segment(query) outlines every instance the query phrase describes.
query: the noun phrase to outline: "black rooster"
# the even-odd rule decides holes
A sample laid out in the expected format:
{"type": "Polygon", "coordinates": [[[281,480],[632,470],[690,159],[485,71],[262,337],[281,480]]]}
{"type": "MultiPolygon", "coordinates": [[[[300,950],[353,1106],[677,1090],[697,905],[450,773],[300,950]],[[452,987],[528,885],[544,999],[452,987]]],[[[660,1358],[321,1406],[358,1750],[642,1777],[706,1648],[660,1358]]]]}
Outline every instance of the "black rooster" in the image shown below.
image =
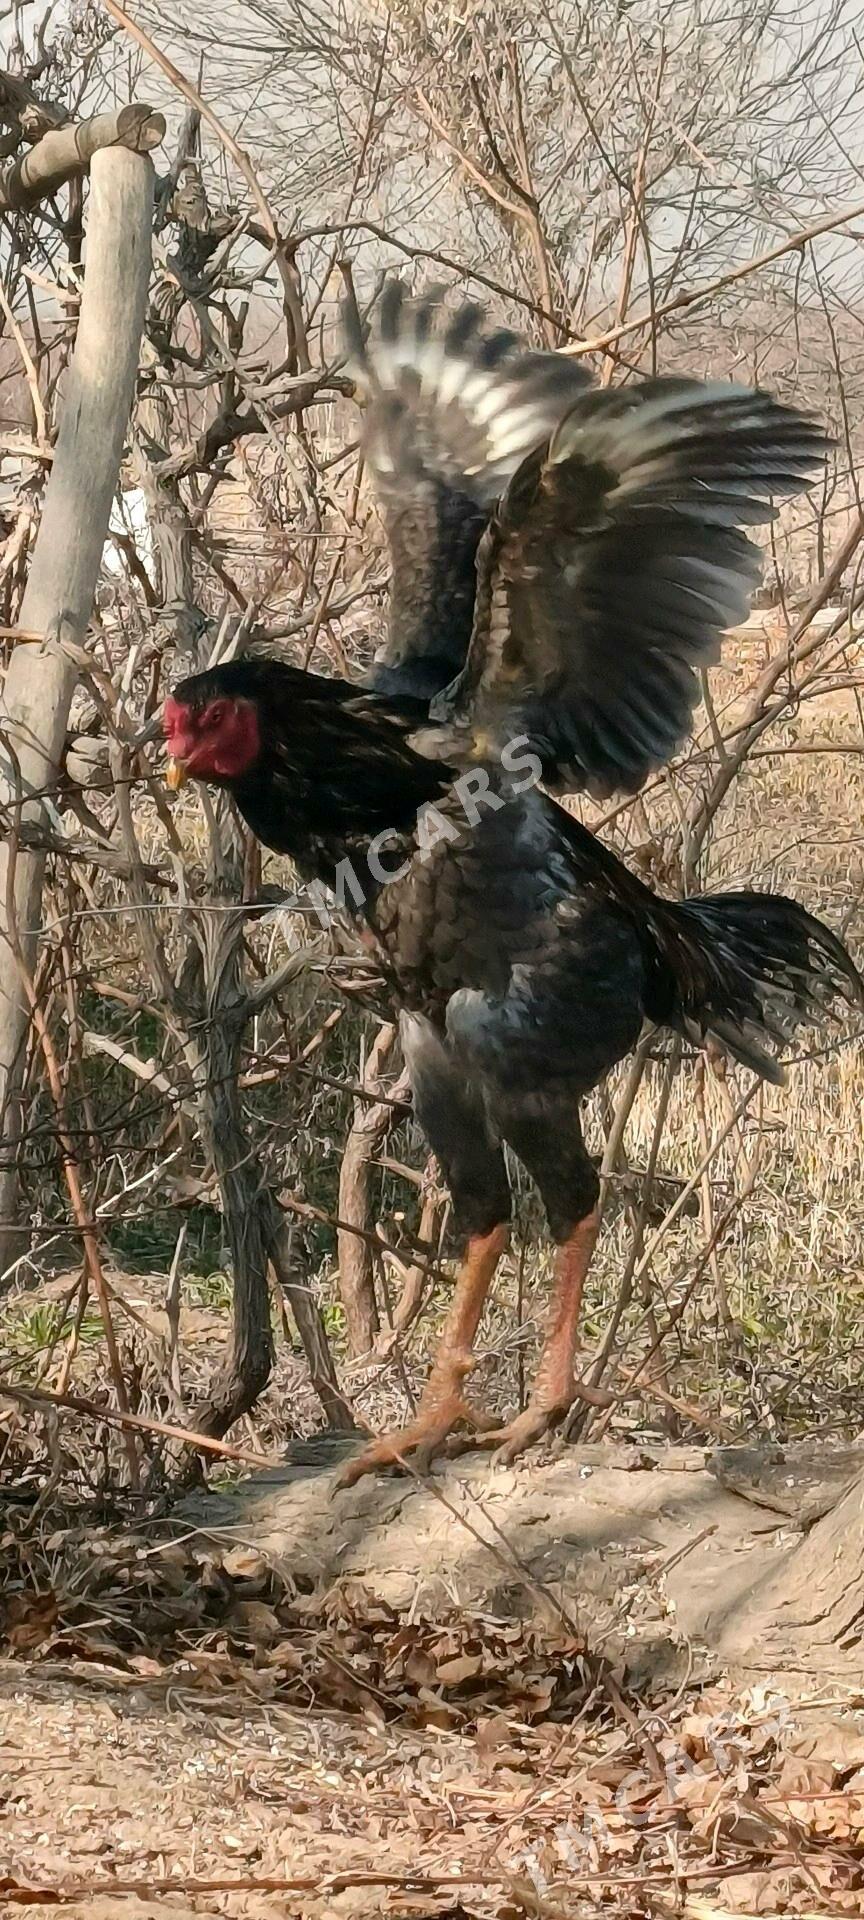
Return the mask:
{"type": "Polygon", "coordinates": [[[717,655],[720,632],[745,617],[759,553],[740,529],[772,519],[775,502],[807,485],[824,460],[825,440],[814,424],[760,392],[670,377],[615,391],[594,388],[578,362],[526,350],[511,333],[488,333],[473,305],[448,315],[435,295],[410,304],[391,281],[369,344],[350,327],[354,373],[369,402],[365,443],[387,526],[393,564],[388,644],[368,690],[260,659],[239,660],[183,681],[164,705],[172,785],[190,775],[228,788],[253,834],[338,895],[378,956],[398,1007],[417,1117],[444,1171],[467,1248],[438,1354],[415,1421],[370,1445],[348,1468],[346,1482],[413,1450],[426,1460],[458,1424],[486,1437],[509,1459],[561,1419],[576,1397],[602,1397],[573,1376],[581,1293],[597,1230],[598,1181],[582,1140],[578,1103],[635,1044],[646,1020],[699,1043],[709,1038],[762,1076],[783,1079],[776,1057],[796,1029],[864,998],[864,984],[839,939],[792,900],[747,891],[669,902],[656,896],[542,789],[551,785],[601,796],[634,791],[685,739],[699,692],[698,670],[717,655]],[[506,1141],[538,1184],[559,1250],[546,1341],[528,1409],[501,1429],[472,1407],[463,1393],[485,1297],[507,1239],[510,1199],[502,1146],[506,1141]]]}

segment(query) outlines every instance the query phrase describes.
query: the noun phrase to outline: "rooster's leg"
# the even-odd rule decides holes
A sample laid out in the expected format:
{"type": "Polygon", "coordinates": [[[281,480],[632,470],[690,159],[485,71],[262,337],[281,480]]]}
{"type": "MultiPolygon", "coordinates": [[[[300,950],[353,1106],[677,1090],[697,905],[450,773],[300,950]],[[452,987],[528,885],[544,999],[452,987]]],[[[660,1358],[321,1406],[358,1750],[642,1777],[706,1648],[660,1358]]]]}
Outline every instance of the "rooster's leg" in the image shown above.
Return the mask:
{"type": "Polygon", "coordinates": [[[580,1399],[592,1405],[609,1405],[609,1396],[576,1377],[577,1340],[584,1286],[599,1227],[599,1181],[584,1147],[577,1106],[550,1091],[543,1106],[527,1111],[505,1096],[496,1111],[501,1130],[540,1188],[557,1248],[553,1286],[542,1352],[528,1407],[507,1424],[486,1432],[473,1444],[496,1449],[498,1458],[505,1464],[561,1423],[574,1401],[580,1399]]]}
{"type": "Polygon", "coordinates": [[[398,1464],[405,1456],[413,1455],[417,1465],[424,1469],[450,1433],[463,1427],[476,1436],[496,1424],[493,1418],[474,1408],[464,1395],[464,1381],[475,1364],[473,1347],[485,1300],[500,1257],[508,1244],[509,1228],[502,1223],[487,1234],[470,1238],[436,1357],[415,1418],[408,1426],[382,1435],[348,1463],[337,1480],[337,1487],[351,1486],[365,1474],[398,1464]]]}
{"type": "Polygon", "coordinates": [[[347,1464],[337,1485],[351,1485],[364,1474],[398,1463],[407,1455],[424,1468],[454,1430],[463,1429],[476,1436],[497,1422],[474,1408],[465,1396],[465,1381],[474,1364],[473,1346],[488,1290],[509,1237],[510,1195],[502,1147],[490,1129],[483,1090],[453,1053],[444,1035],[422,1016],[403,1014],[400,1024],[403,1050],[411,1081],[416,1114],[450,1186],[455,1221],[466,1242],[466,1251],[433,1367],[414,1420],[403,1429],[383,1435],[347,1464]]]}
{"type": "Polygon", "coordinates": [[[596,1207],[577,1224],[558,1251],[545,1340],[529,1404],[524,1411],[504,1426],[485,1431],[473,1444],[495,1449],[500,1464],[509,1464],[519,1453],[560,1424],[577,1398],[595,1406],[608,1406],[611,1396],[575,1376],[578,1328],[585,1278],[597,1236],[599,1219],[596,1207]]]}

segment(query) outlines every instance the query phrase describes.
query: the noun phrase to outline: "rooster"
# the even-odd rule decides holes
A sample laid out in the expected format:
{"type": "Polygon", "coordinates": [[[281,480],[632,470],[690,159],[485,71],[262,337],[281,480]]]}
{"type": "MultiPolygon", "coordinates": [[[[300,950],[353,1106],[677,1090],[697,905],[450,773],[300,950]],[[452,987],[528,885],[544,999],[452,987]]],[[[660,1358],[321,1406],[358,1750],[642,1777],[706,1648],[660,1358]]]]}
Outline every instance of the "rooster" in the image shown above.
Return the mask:
{"type": "Polygon", "coordinates": [[[393,559],[387,642],[366,686],[349,684],[266,659],[243,658],[183,680],[163,706],[171,786],[191,777],[228,789],[253,835],[331,893],[377,957],[398,1010],[416,1117],[445,1174],[464,1251],[446,1324],[415,1420],[375,1440],[348,1464],[343,1483],[412,1455],[425,1465],[458,1428],[510,1460],[562,1420],[575,1401],[607,1398],[576,1373],[581,1292],[598,1229],[598,1179],[582,1139],[579,1103],[637,1043],[646,1022],[718,1049],[772,1082],[784,1079],[779,1057],[796,1031],[864,1002],[864,984],[839,938],[792,900],[745,890],[670,901],[653,893],[553,797],[554,791],[633,795],[687,738],[702,671],[717,655],[721,632],[745,618],[760,556],[743,529],[772,520],[777,502],[807,486],[823,465],[827,442],[815,423],[760,391],[671,377],[611,390],[594,386],[578,360],[528,349],[511,333],[491,330],[473,304],[449,313],[437,294],[410,301],[396,279],[386,285],[369,338],[347,317],[351,367],[367,407],[364,440],[393,559]],[[502,1425],[473,1404],[466,1391],[483,1304],[508,1238],[510,1206],[505,1143],[538,1185],[557,1252],[545,1341],[527,1408],[502,1425]]]}

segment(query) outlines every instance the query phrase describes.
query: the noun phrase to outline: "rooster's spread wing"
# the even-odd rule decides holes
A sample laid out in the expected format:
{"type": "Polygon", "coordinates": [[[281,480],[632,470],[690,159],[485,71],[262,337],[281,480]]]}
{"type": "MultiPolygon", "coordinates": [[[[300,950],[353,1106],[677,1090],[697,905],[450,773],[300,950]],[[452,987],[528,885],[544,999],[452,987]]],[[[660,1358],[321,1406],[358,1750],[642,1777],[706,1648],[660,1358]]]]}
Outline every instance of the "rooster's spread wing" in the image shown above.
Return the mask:
{"type": "Polygon", "coordinates": [[[372,683],[382,692],[430,697],[448,684],[464,665],[473,622],[478,544],[492,510],[528,452],[545,440],[590,379],[581,365],[558,355],[529,351],[512,332],[484,330],[482,310],[471,303],[448,312],[436,290],[416,300],[406,299],[401,282],[394,277],[386,283],[367,338],[358,331],[355,312],[347,307],[344,316],[350,369],[367,404],[363,447],[374,478],[390,546],[392,570],[388,640],[372,683]]]}
{"type": "Polygon", "coordinates": [[[583,393],[543,446],[530,452],[506,490],[480,546],[474,627],[465,670],[432,706],[433,717],[457,722],[487,740],[526,733],[542,759],[546,781],[601,796],[638,789],[652,770],[665,763],[686,737],[699,695],[698,671],[716,658],[721,631],[745,619],[759,571],[759,550],[741,529],[772,520],[779,500],[805,487],[824,463],[827,442],[816,424],[759,391],[681,379],[654,379],[630,388],[583,393]]]}
{"type": "Polygon", "coordinates": [[[742,529],[772,520],[777,502],[806,486],[823,464],[827,443],[816,423],[759,391],[680,378],[653,379],[617,390],[592,388],[582,364],[558,353],[528,351],[511,333],[483,331],[481,310],[470,304],[448,314],[437,293],[409,302],[396,279],[387,282],[367,341],[347,321],[353,369],[369,403],[364,443],[387,525],[393,564],[388,643],[373,683],[384,693],[413,693],[432,700],[432,718],[449,722],[447,751],[473,753],[515,734],[529,735],[548,782],[602,795],[634,790],[683,743],[699,694],[698,672],[717,656],[721,632],[744,618],[759,574],[760,551],[742,529]]]}

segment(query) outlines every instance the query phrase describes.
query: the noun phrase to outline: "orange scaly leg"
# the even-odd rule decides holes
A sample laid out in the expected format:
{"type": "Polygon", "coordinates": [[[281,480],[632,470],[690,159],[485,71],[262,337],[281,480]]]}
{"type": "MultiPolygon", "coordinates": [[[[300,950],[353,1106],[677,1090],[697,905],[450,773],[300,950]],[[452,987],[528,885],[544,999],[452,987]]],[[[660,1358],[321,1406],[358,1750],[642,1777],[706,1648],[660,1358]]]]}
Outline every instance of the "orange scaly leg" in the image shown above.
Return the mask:
{"type": "Polygon", "coordinates": [[[612,1397],[603,1390],[575,1378],[575,1357],[584,1283],[598,1233],[599,1217],[597,1207],[577,1225],[558,1251],[546,1339],[528,1407],[504,1427],[485,1431],[473,1444],[496,1449],[496,1458],[507,1465],[521,1452],[559,1424],[577,1398],[595,1406],[609,1406],[612,1397]]]}
{"type": "Polygon", "coordinates": [[[406,1427],[382,1435],[348,1463],[336,1481],[337,1487],[350,1487],[365,1474],[400,1463],[400,1458],[414,1453],[418,1465],[424,1469],[452,1431],[464,1427],[476,1435],[495,1425],[494,1419],[471,1406],[464,1394],[464,1380],[475,1364],[473,1346],[486,1298],[499,1261],[509,1242],[509,1228],[500,1224],[487,1235],[470,1239],[435,1361],[414,1420],[406,1427]]]}

